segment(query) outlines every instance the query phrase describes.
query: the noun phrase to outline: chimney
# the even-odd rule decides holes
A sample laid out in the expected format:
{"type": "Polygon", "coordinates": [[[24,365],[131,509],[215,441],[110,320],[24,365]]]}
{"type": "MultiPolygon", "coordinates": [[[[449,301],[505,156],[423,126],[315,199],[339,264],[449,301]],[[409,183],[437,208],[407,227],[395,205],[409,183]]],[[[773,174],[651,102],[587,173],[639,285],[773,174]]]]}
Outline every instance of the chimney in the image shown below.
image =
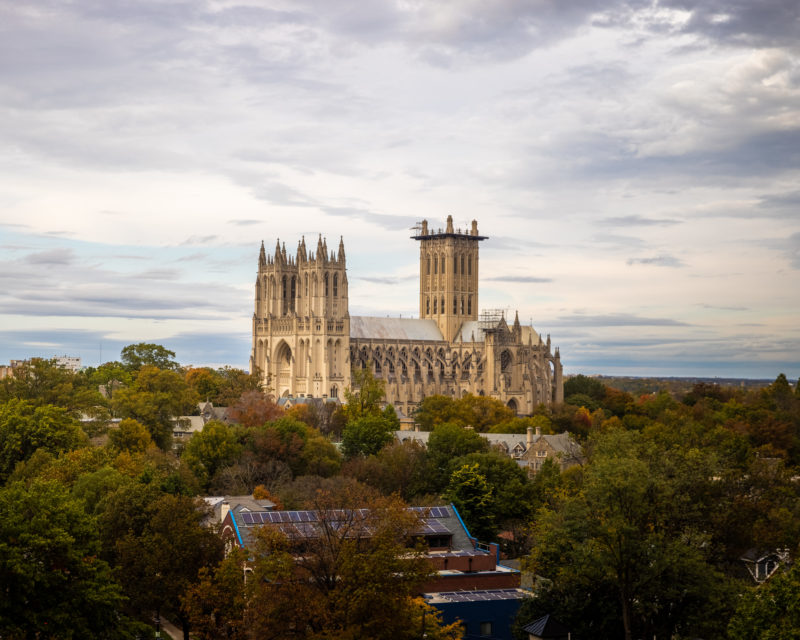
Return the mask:
{"type": "Polygon", "coordinates": [[[230,510],[229,502],[227,500],[223,500],[221,507],[220,518],[220,522],[224,521],[225,518],[230,510]]]}
{"type": "Polygon", "coordinates": [[[537,438],[541,436],[541,427],[539,426],[537,426],[535,431],[537,438]]]}
{"type": "Polygon", "coordinates": [[[530,449],[533,443],[533,427],[528,426],[530,427],[527,427],[527,431],[526,448],[530,449]]]}

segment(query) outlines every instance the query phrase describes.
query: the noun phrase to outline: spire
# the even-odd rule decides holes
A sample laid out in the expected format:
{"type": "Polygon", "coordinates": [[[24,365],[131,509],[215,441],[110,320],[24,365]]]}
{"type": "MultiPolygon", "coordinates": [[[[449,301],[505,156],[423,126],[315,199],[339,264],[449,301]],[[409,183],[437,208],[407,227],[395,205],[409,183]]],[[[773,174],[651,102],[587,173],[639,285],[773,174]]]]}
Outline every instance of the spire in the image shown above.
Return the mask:
{"type": "Polygon", "coordinates": [[[282,246],[282,256],[285,264],[287,261],[287,254],[286,252],[285,241],[282,246]]]}
{"type": "Polygon", "coordinates": [[[446,233],[450,234],[454,233],[453,219],[452,215],[448,215],[447,219],[446,228],[446,233]]]}
{"type": "Polygon", "coordinates": [[[266,266],[266,260],[265,249],[263,239],[262,241],[259,254],[259,258],[258,265],[259,263],[259,268],[266,266]]]}
{"type": "Polygon", "coordinates": [[[298,256],[303,262],[307,262],[307,253],[304,236],[301,236],[301,240],[299,244],[298,256]]]}
{"type": "Polygon", "coordinates": [[[276,241],[275,258],[275,263],[280,262],[281,258],[281,247],[279,237],[276,241]]]}
{"type": "Polygon", "coordinates": [[[338,258],[340,262],[344,262],[345,258],[345,251],[343,241],[343,236],[340,236],[340,241],[338,251],[338,258]]]}
{"type": "Polygon", "coordinates": [[[322,239],[322,248],[325,261],[327,261],[329,257],[327,246],[326,239],[322,239]]]}
{"type": "Polygon", "coordinates": [[[323,243],[321,234],[320,233],[318,240],[317,250],[316,252],[317,260],[323,260],[325,256],[324,255],[323,243]]]}
{"type": "Polygon", "coordinates": [[[520,328],[520,324],[518,314],[518,309],[515,313],[514,327],[515,329],[519,329],[520,328]]]}

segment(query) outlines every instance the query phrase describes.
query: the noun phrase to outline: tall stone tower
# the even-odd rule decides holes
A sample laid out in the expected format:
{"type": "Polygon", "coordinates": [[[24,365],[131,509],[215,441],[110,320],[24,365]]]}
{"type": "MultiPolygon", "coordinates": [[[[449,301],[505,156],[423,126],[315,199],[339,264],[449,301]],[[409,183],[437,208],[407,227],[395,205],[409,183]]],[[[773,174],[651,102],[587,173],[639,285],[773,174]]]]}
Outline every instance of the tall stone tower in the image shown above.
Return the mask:
{"type": "Polygon", "coordinates": [[[344,246],[341,239],[337,253],[329,253],[326,241],[320,237],[315,254],[307,250],[304,238],[298,245],[296,256],[287,255],[286,248],[278,242],[273,256],[267,256],[262,242],[255,286],[255,307],[253,319],[253,344],[250,363],[251,371],[260,370],[264,381],[275,395],[339,396],[350,383],[348,359],[350,326],[348,304],[348,287],[344,246]]]}
{"type": "Polygon", "coordinates": [[[452,216],[448,216],[445,230],[429,230],[427,220],[422,221],[420,233],[412,238],[420,241],[420,318],[430,318],[435,320],[446,341],[453,342],[458,331],[464,321],[478,319],[478,243],[487,238],[478,234],[477,221],[473,220],[470,231],[454,230],[452,216]]]}

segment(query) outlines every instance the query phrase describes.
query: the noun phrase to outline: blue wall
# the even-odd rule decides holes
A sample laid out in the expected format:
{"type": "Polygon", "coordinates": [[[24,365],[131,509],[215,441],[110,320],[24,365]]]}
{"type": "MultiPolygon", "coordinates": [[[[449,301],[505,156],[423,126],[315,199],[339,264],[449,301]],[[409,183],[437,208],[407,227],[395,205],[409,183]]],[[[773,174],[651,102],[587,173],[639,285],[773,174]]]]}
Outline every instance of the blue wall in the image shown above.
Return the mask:
{"type": "Polygon", "coordinates": [[[431,604],[441,611],[443,622],[450,623],[460,619],[465,625],[464,640],[513,640],[511,627],[520,605],[520,599],[509,599],[507,600],[491,600],[467,602],[439,602],[431,604]],[[480,636],[480,622],[492,622],[492,636],[480,636]]]}

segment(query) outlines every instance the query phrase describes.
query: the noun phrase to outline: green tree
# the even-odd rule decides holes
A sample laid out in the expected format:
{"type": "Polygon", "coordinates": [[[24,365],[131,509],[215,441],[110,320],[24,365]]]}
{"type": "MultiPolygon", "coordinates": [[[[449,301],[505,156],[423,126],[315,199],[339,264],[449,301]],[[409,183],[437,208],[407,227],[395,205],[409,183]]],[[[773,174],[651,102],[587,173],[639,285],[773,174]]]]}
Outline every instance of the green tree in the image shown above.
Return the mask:
{"type": "Polygon", "coordinates": [[[488,452],[489,448],[488,440],[472,429],[468,429],[452,423],[445,423],[435,427],[429,436],[427,446],[429,471],[428,476],[430,484],[429,491],[433,493],[441,491],[447,486],[452,470],[451,466],[454,459],[472,453],[488,452]]]}
{"type": "Polygon", "coordinates": [[[374,376],[369,368],[362,369],[353,368],[351,372],[351,387],[344,390],[346,404],[345,409],[348,422],[354,421],[362,417],[381,413],[380,405],[385,396],[385,381],[374,376]]]}
{"type": "Polygon", "coordinates": [[[343,432],[342,445],[342,452],[347,459],[357,456],[365,456],[377,454],[380,450],[394,439],[394,431],[396,427],[394,422],[380,414],[367,414],[348,423],[343,432]]]}
{"type": "Polygon", "coordinates": [[[49,405],[37,406],[28,401],[12,399],[0,406],[0,481],[5,481],[14,469],[17,463],[28,460],[39,448],[54,454],[77,448],[88,443],[86,435],[66,410],[49,405]]]}
{"type": "MultiPolygon", "coordinates": [[[[668,457],[639,433],[613,431],[596,439],[592,461],[583,475],[583,486],[573,495],[562,497],[554,508],[540,511],[534,529],[534,547],[527,567],[552,581],[558,594],[585,584],[613,590],[619,606],[618,615],[626,639],[681,634],[714,635],[714,625],[710,622],[726,614],[725,608],[731,600],[727,580],[708,562],[709,540],[703,529],[703,513],[694,497],[699,493],[691,485],[709,483],[714,466],[697,451],[672,450],[668,457]]],[[[580,615],[566,622],[576,630],[582,623],[580,615]]]]}
{"type": "Polygon", "coordinates": [[[118,613],[123,597],[107,563],[97,557],[100,549],[95,520],[86,514],[80,501],[70,496],[65,487],[54,481],[35,480],[28,486],[16,482],[0,489],[0,636],[7,638],[93,638],[112,637],[122,624],[118,613]]]}
{"type": "Polygon", "coordinates": [[[732,639],[746,638],[754,640],[797,640],[800,636],[800,564],[796,563],[787,571],[781,571],[767,582],[751,590],[740,599],[734,615],[728,625],[728,637],[732,639]]]}
{"type": "Polygon", "coordinates": [[[493,489],[488,483],[485,476],[479,470],[479,465],[475,463],[462,465],[452,473],[445,495],[456,507],[467,525],[471,534],[479,540],[487,541],[493,539],[496,533],[496,526],[492,506],[494,502],[493,489]]]}
{"type": "Polygon", "coordinates": [[[165,370],[176,370],[181,367],[174,359],[176,353],[160,345],[149,343],[138,343],[124,347],[121,352],[121,357],[122,361],[127,368],[134,371],[142,369],[144,367],[153,367],[165,370]]]}
{"type": "Polygon", "coordinates": [[[606,393],[606,387],[600,380],[586,376],[582,374],[569,377],[564,383],[564,398],[574,395],[579,394],[588,396],[598,402],[604,400],[606,393]]]}
{"type": "Polygon", "coordinates": [[[238,441],[235,431],[227,425],[218,421],[212,420],[204,425],[202,431],[193,435],[184,448],[182,456],[193,472],[203,485],[207,485],[209,481],[220,468],[235,462],[242,450],[242,446],[238,441]]]}
{"type": "Polygon", "coordinates": [[[107,411],[104,406],[104,401],[94,385],[83,375],[60,366],[53,360],[35,358],[15,369],[14,375],[4,378],[0,383],[0,402],[14,399],[27,401],[37,406],[52,405],[65,409],[76,418],[84,414],[103,418],[107,417],[107,411]]]}
{"type": "Polygon", "coordinates": [[[448,396],[440,395],[431,395],[424,398],[418,407],[414,414],[414,419],[424,431],[431,431],[437,425],[453,421],[458,419],[457,407],[455,401],[448,396]]]}
{"type": "Polygon", "coordinates": [[[147,427],[155,444],[166,451],[171,445],[174,418],[192,410],[197,400],[196,394],[190,389],[181,375],[174,371],[147,365],[139,370],[132,385],[118,391],[112,401],[112,407],[120,416],[136,419],[147,427]]]}
{"type": "Polygon", "coordinates": [[[189,619],[180,607],[180,599],[197,580],[199,570],[217,565],[222,559],[222,542],[213,530],[203,525],[206,513],[195,500],[183,496],[164,495],[146,505],[143,517],[133,516],[132,522],[142,526],[129,529],[115,543],[114,548],[119,578],[133,611],[139,615],[165,612],[176,617],[183,627],[184,639],[189,640],[189,619]]]}

